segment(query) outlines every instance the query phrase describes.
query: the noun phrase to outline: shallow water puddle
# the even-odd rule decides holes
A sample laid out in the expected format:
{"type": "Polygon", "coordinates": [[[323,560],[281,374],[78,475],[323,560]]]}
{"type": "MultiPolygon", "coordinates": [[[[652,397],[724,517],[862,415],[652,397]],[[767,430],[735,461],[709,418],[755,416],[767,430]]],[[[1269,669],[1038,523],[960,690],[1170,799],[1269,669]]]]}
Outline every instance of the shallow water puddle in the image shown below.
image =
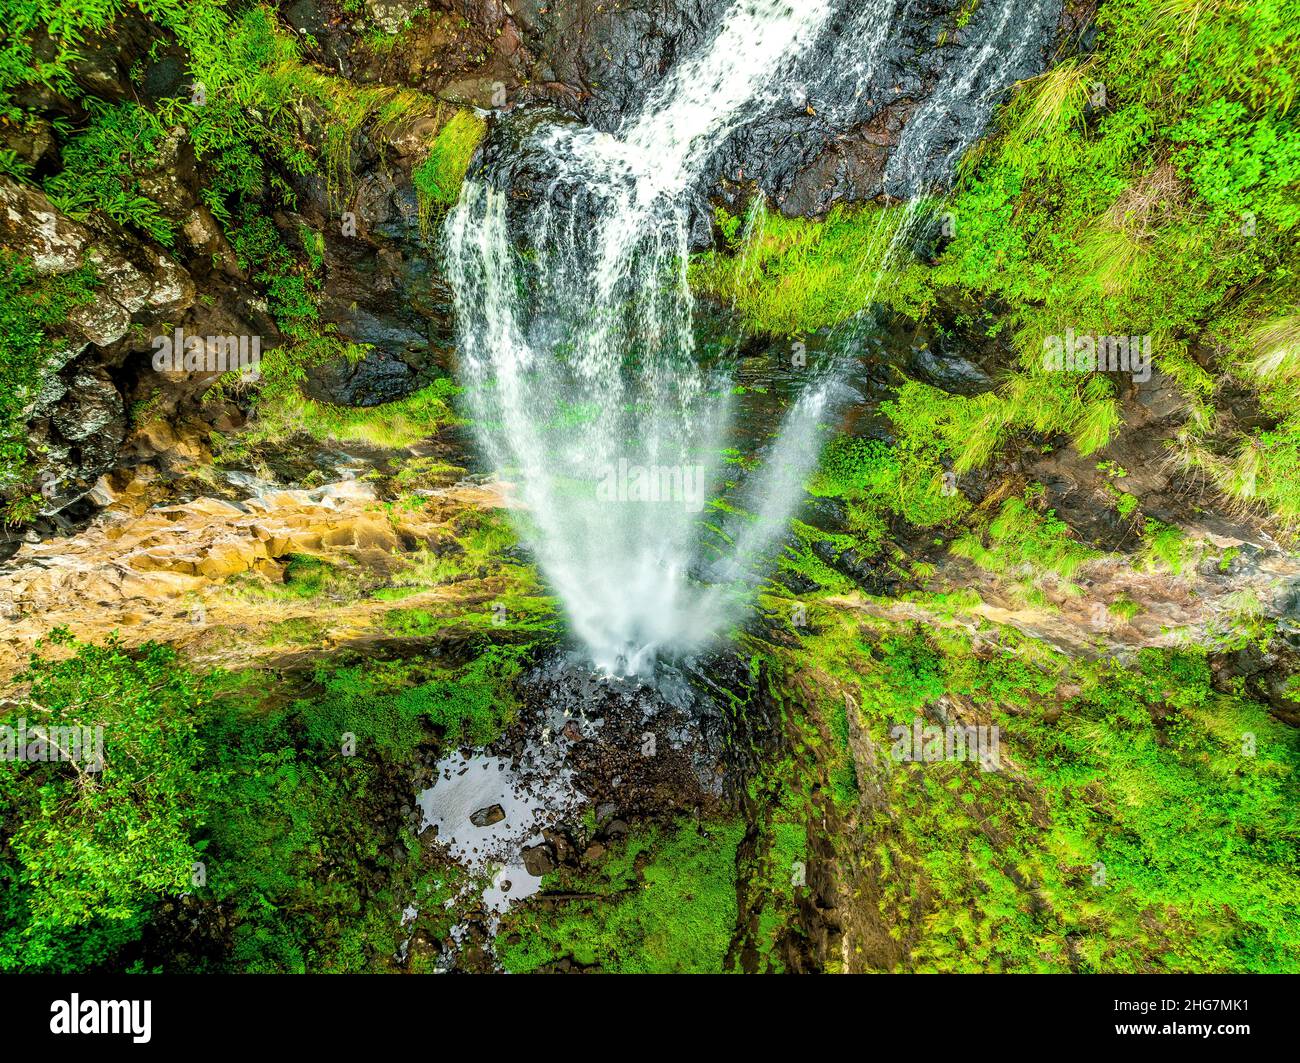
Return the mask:
{"type": "Polygon", "coordinates": [[[529,873],[522,860],[523,849],[543,842],[542,830],[555,825],[583,802],[583,795],[574,787],[571,770],[564,765],[563,740],[527,746],[516,769],[508,758],[483,754],[454,753],[437,764],[435,783],[416,798],[424,814],[422,832],[435,827],[438,842],[473,875],[492,873],[491,883],[483,893],[484,909],[498,915],[513,901],[532,895],[540,888],[541,879],[529,873]]]}

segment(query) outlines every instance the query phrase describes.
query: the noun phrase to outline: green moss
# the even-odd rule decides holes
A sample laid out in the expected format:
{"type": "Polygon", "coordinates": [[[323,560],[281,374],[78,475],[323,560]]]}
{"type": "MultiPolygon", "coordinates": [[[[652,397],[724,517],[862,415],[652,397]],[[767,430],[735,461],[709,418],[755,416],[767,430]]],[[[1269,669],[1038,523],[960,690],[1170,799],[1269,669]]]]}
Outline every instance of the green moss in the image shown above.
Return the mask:
{"type": "Polygon", "coordinates": [[[313,678],[320,691],[294,705],[304,719],[309,740],[324,749],[338,748],[345,734],[354,734],[359,743],[372,743],[384,756],[398,760],[412,756],[416,747],[428,738],[431,726],[449,744],[484,745],[500,734],[518,709],[511,688],[521,669],[521,649],[491,646],[462,668],[446,671],[400,662],[373,661],[349,665],[320,665],[313,678]]]}
{"type": "Polygon", "coordinates": [[[471,111],[463,110],[456,112],[438,134],[426,157],[411,173],[419,202],[422,226],[427,227],[434,210],[455,205],[473,154],[486,132],[486,123],[471,111]]]}
{"type": "MultiPolygon", "coordinates": [[[[899,208],[853,210],[837,207],[821,222],[793,219],[768,211],[762,200],[756,200],[741,231],[738,219],[723,213],[720,225],[733,253],[708,253],[693,260],[690,275],[694,287],[734,306],[751,328],[780,335],[798,334],[849,318],[863,308],[883,279],[882,267],[904,212],[899,208]]],[[[897,299],[905,296],[896,279],[891,279],[897,299]]]]}
{"type": "Polygon", "coordinates": [[[65,274],[38,274],[33,265],[9,250],[0,249],[0,382],[0,493],[10,494],[22,486],[28,467],[28,447],[24,411],[45,381],[46,368],[58,351],[58,340],[49,333],[64,323],[72,309],[92,302],[97,281],[93,270],[86,265],[65,274]]]}
{"type": "Polygon", "coordinates": [[[301,554],[289,554],[282,578],[280,582],[270,582],[254,577],[246,577],[232,581],[231,592],[250,599],[276,601],[301,601],[327,597],[346,600],[356,597],[358,592],[358,580],[356,575],[339,566],[318,558],[301,554]]]}
{"type": "Polygon", "coordinates": [[[683,824],[668,832],[654,827],[628,838],[599,871],[573,884],[582,891],[597,893],[596,898],[567,901],[548,912],[532,901],[504,915],[497,941],[497,955],[508,971],[531,972],[567,957],[584,966],[612,973],[698,973],[721,972],[737,925],[736,854],[745,832],[742,823],[683,824]]]}
{"type": "Polygon", "coordinates": [[[1064,580],[1071,580],[1083,565],[1100,555],[1075,541],[1067,524],[1056,517],[1053,510],[1041,512],[1036,508],[1037,494],[1031,490],[1025,497],[1008,499],[983,533],[968,533],[952,544],[952,553],[969,559],[981,567],[994,573],[1028,575],[1049,571],[1064,580]]]}

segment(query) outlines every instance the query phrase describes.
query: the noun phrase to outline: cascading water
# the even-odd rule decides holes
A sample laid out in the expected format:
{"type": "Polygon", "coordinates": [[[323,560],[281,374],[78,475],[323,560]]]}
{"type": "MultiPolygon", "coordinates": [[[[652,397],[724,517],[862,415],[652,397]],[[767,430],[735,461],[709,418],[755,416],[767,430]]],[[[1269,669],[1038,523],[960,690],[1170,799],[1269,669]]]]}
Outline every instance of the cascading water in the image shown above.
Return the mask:
{"type": "Polygon", "coordinates": [[[1002,0],[998,3],[980,5],[972,17],[971,32],[980,45],[968,62],[946,69],[938,85],[904,129],[900,142],[891,156],[884,177],[885,188],[899,198],[911,198],[923,191],[926,177],[937,172],[946,176],[984,127],[1008,81],[1005,73],[1027,63],[1040,29],[1054,13],[1051,0],[1002,0]],[[937,141],[943,146],[936,159],[934,149],[937,141]]]}
{"type": "Polygon", "coordinates": [[[481,444],[488,457],[517,488],[522,533],[598,668],[619,674],[646,672],[658,655],[699,646],[733,619],[736,594],[788,523],[818,449],[817,431],[834,381],[812,378],[788,413],[764,462],[737,491],[747,516],[724,523],[725,557],[706,557],[700,511],[722,488],[721,454],[728,443],[733,413],[730,380],[697,359],[687,269],[697,188],[712,157],[736,130],[808,86],[815,91],[837,78],[849,113],[870,83],[897,0],[735,0],[708,41],[680,62],[611,133],[529,115],[515,152],[545,176],[545,195],[521,202],[491,173],[468,179],[445,228],[448,270],[455,294],[464,382],[481,444]],[[833,29],[835,66],[801,70],[818,39],[833,29]]]}

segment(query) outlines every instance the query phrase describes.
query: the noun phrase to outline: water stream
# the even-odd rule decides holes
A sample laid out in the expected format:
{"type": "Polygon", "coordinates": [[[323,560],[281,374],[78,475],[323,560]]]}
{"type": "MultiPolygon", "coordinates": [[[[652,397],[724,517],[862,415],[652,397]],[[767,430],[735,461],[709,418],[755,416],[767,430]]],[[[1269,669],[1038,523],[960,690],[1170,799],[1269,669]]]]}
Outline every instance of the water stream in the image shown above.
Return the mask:
{"type": "MultiPolygon", "coordinates": [[[[545,176],[543,196],[512,197],[509,178],[488,166],[471,176],[446,224],[445,241],[458,318],[462,373],[480,446],[518,493],[520,531],[598,669],[617,675],[648,673],[658,657],[699,647],[733,623],[763,560],[782,537],[819,449],[819,428],[837,392],[834,367],[810,370],[755,467],[740,475],[722,459],[737,412],[731,379],[698,356],[687,268],[699,191],[721,146],[742,126],[812,91],[848,122],[872,83],[891,27],[908,14],[912,0],[736,0],[693,54],[686,55],[611,132],[525,113],[503,119],[518,124],[517,154],[545,176]],[[724,509],[705,509],[734,483],[724,509]]],[[[952,130],[945,120],[959,99],[989,92],[1035,27],[1047,0],[1033,0],[1033,18],[1017,20],[1015,0],[982,3],[970,32],[983,39],[968,69],[946,77],[905,134],[888,179],[912,196],[924,190],[926,146],[937,135],[954,160],[980,130],[952,130]]]]}

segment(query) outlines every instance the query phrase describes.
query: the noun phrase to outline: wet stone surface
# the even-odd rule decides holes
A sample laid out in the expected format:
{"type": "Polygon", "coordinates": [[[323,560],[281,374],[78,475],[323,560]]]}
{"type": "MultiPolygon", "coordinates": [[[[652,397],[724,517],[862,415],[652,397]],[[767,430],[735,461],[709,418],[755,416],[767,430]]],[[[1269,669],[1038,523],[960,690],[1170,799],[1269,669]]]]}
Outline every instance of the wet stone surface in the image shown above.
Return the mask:
{"type": "MultiPolygon", "coordinates": [[[[724,718],[707,674],[717,663],[707,657],[659,667],[652,681],[597,676],[576,652],[555,651],[521,681],[523,710],[509,732],[487,749],[457,751],[436,764],[432,784],[418,795],[421,843],[466,872],[466,884],[451,903],[460,917],[448,941],[440,942],[444,968],[492,966],[491,943],[501,914],[511,905],[544,892],[544,876],[562,866],[594,866],[640,823],[670,819],[686,811],[714,812],[725,799],[724,718]]],[[[406,920],[413,923],[419,914],[407,909],[406,920]]]]}

